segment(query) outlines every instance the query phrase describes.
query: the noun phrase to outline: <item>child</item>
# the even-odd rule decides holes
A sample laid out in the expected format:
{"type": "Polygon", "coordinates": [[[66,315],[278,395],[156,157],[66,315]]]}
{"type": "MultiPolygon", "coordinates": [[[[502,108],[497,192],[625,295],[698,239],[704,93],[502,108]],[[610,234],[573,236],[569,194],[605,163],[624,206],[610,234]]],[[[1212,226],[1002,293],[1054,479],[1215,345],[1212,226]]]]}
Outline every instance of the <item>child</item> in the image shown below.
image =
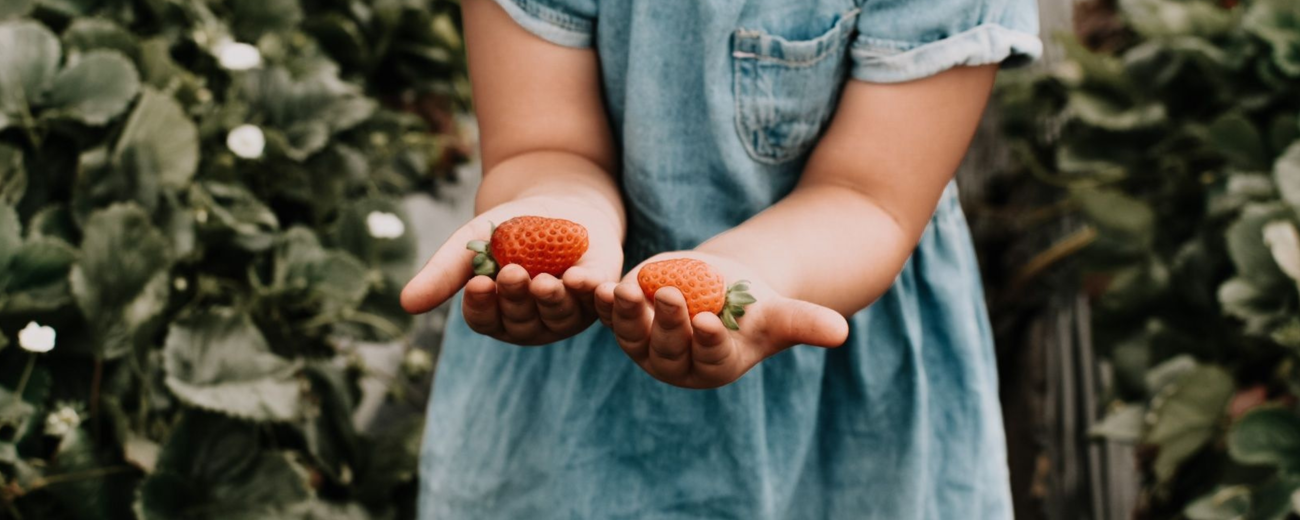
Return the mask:
{"type": "Polygon", "coordinates": [[[478,216],[456,233],[404,290],[403,306],[423,313],[461,292],[460,315],[448,325],[430,408],[421,464],[421,516],[440,519],[1002,519],[1012,517],[993,351],[974,253],[951,180],[981,116],[999,64],[1020,64],[1040,54],[1033,0],[479,0],[464,0],[464,17],[475,103],[481,129],[484,179],[477,198],[478,216]],[[523,215],[563,218],[587,227],[591,248],[561,279],[506,265],[494,279],[472,275],[467,241],[488,238],[490,225],[523,215]],[[664,288],[648,303],[636,283],[637,265],[673,256],[707,260],[730,282],[748,279],[756,298],[733,333],[712,313],[688,318],[680,291],[664,288]]]}

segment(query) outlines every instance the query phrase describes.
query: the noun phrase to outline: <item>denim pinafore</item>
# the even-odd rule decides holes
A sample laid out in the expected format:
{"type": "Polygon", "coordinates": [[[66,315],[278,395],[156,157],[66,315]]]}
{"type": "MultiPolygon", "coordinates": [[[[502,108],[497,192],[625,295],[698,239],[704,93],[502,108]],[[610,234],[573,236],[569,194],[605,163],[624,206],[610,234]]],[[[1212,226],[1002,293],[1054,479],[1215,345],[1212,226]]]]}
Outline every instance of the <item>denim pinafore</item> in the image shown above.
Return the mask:
{"type": "MultiPolygon", "coordinates": [[[[917,248],[891,289],[869,308],[852,316],[849,342],[839,349],[796,347],[766,360],[732,385],[708,391],[678,389],[651,378],[627,359],[608,330],[598,324],[573,339],[539,348],[519,348],[473,333],[453,309],[436,377],[421,458],[420,513],[424,519],[1003,519],[1011,517],[1006,451],[999,407],[993,348],[974,251],[954,188],[948,188],[917,248]]],[[[555,44],[598,49],[607,110],[622,153],[622,183],[629,221],[626,248],[628,267],[658,252],[688,249],[766,209],[792,190],[847,81],[900,82],[925,77],[958,65],[1021,64],[1041,53],[1034,0],[496,0],[522,27],[555,44]]]]}

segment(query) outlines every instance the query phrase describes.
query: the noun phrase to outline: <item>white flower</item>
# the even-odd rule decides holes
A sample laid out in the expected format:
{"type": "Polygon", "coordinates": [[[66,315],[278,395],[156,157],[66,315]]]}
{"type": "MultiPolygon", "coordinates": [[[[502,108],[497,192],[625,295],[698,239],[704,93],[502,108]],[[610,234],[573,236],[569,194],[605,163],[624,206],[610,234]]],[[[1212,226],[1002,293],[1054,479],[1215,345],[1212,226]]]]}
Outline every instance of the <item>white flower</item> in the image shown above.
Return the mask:
{"type": "Polygon", "coordinates": [[[403,222],[397,215],[390,213],[377,211],[373,211],[368,214],[366,221],[369,232],[374,238],[392,239],[400,237],[405,233],[405,227],[403,222]]]}
{"type": "Polygon", "coordinates": [[[254,45],[227,40],[222,41],[215,46],[214,53],[222,67],[234,71],[239,71],[251,69],[261,65],[261,53],[254,45]]]}
{"type": "Polygon", "coordinates": [[[235,128],[228,134],[226,142],[229,149],[237,156],[247,159],[256,159],[262,156],[265,145],[265,137],[260,127],[245,124],[235,128]]]}
{"type": "Polygon", "coordinates": [[[427,351],[416,348],[411,348],[406,353],[402,362],[402,367],[409,376],[413,378],[421,377],[431,371],[434,366],[432,357],[427,351]]]}
{"type": "Polygon", "coordinates": [[[42,353],[50,351],[55,345],[56,336],[56,332],[51,326],[42,326],[33,321],[28,324],[25,328],[19,331],[18,338],[20,347],[31,352],[42,353]]]}
{"type": "Polygon", "coordinates": [[[64,404],[56,411],[48,415],[46,419],[45,433],[52,436],[61,437],[69,433],[80,424],[81,420],[79,413],[73,406],[64,404]]]}

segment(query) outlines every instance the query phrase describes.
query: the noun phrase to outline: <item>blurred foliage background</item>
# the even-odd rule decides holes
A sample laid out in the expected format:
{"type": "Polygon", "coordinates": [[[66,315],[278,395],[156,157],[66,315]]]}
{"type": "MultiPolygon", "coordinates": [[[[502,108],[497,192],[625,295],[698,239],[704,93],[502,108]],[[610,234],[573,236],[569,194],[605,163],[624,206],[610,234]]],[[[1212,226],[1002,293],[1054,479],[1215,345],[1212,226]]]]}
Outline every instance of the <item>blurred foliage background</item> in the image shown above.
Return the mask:
{"type": "Polygon", "coordinates": [[[1052,266],[1071,265],[1074,276],[1054,279],[1051,291],[1082,291],[1091,303],[1091,338],[1103,360],[1105,418],[1091,430],[1093,436],[1136,446],[1141,492],[1133,519],[1283,519],[1300,511],[1300,324],[1300,234],[1296,230],[1300,194],[1300,3],[1293,0],[1090,0],[1075,6],[1075,32],[1056,38],[1066,57],[1050,68],[1002,77],[997,97],[1004,141],[1016,163],[1010,179],[1046,194],[1047,203],[1019,210],[1018,219],[1038,225],[1061,219],[1080,222],[999,282],[1002,296],[1020,294],[1052,266]]]}
{"type": "MultiPolygon", "coordinates": [[[[423,419],[418,412],[362,432],[352,421],[366,367],[355,351],[358,342],[402,340],[412,321],[397,306],[397,294],[415,267],[415,240],[398,201],[407,192],[433,190],[468,153],[454,114],[464,109],[467,92],[456,0],[5,0],[0,3],[0,518],[321,518],[408,518],[413,516],[417,453],[423,419]]],[[[432,369],[427,353],[412,350],[395,390],[432,369]]]]}

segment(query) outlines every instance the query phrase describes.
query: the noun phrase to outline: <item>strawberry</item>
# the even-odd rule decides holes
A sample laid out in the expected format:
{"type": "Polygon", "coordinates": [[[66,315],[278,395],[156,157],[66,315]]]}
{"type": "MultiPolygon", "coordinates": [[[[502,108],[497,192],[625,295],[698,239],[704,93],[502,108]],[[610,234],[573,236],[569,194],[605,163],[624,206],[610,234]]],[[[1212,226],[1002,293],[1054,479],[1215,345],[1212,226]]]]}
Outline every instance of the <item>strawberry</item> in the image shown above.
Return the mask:
{"type": "Polygon", "coordinates": [[[739,326],[736,320],[743,316],[746,306],[757,301],[748,292],[748,281],[741,280],[727,288],[724,278],[709,263],[689,258],[680,258],[654,262],[644,265],[638,274],[638,284],[648,300],[653,301],[655,293],[661,288],[670,286],[679,289],[685,298],[689,315],[693,317],[702,312],[718,314],[726,327],[732,330],[738,330],[739,326]]]}
{"type": "Polygon", "coordinates": [[[545,272],[559,278],[582,257],[589,245],[587,230],[581,225],[567,220],[533,216],[523,216],[510,219],[498,226],[493,226],[489,241],[476,240],[468,243],[467,248],[478,253],[473,259],[474,273],[495,277],[499,266],[517,264],[524,268],[532,278],[545,272]]]}

